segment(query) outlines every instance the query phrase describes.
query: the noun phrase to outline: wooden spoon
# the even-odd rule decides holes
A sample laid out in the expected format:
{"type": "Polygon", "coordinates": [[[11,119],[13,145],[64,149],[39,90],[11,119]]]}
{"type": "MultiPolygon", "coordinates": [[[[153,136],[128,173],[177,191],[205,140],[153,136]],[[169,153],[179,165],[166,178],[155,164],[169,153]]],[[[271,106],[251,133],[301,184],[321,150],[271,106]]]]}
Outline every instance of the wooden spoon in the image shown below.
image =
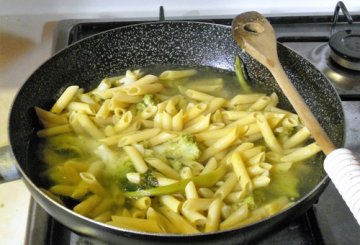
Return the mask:
{"type": "Polygon", "coordinates": [[[317,143],[327,156],[324,162],[324,168],[344,199],[360,225],[360,164],[353,153],[347,149],[337,149],[332,142],[313,114],[287,76],[278,59],[276,35],[271,25],[264,16],[256,12],[247,12],[237,16],[232,23],[232,31],[233,37],[240,47],[251,56],[266,67],[272,74],[282,90],[304,123],[311,133],[317,143]]]}
{"type": "Polygon", "coordinates": [[[336,149],[336,148],[327,135],[313,114],[287,76],[280,63],[278,58],[276,37],[273,29],[271,25],[264,16],[256,12],[247,12],[236,17],[233,21],[232,26],[233,36],[237,43],[251,56],[266,67],[272,74],[282,90],[306,126],[312,134],[315,140],[324,152],[326,155],[336,149]]]}

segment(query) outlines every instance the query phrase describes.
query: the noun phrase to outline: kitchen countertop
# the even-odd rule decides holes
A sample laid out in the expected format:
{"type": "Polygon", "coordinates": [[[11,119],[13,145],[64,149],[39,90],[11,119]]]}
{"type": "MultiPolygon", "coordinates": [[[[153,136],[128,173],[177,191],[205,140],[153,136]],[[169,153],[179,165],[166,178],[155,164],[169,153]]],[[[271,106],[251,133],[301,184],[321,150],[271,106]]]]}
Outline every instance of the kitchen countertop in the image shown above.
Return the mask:
{"type": "MultiPolygon", "coordinates": [[[[81,0],[75,2],[71,5],[59,0],[48,1],[34,0],[30,1],[20,0],[6,1],[0,0],[0,114],[0,146],[8,144],[7,131],[7,120],[12,101],[18,89],[37,67],[51,56],[53,33],[58,21],[63,19],[84,18],[107,18],[154,17],[158,16],[158,9],[161,5],[165,7],[165,16],[224,15],[230,16],[245,11],[254,10],[271,15],[290,13],[300,13],[305,15],[316,10],[320,12],[332,12],[337,1],[312,1],[306,0],[297,5],[288,1],[273,1],[268,3],[258,0],[247,3],[236,3],[232,1],[227,4],[222,1],[201,1],[195,2],[191,0],[179,1],[175,0],[170,3],[165,1],[136,1],[118,1],[112,0],[106,5],[101,1],[91,0],[87,1],[81,0]],[[141,6],[148,11],[139,11],[137,6],[141,6]]],[[[0,245],[25,244],[25,234],[30,197],[29,193],[21,179],[0,185],[0,245]]],[[[360,12],[360,3],[356,1],[344,1],[349,10],[360,12]]]]}

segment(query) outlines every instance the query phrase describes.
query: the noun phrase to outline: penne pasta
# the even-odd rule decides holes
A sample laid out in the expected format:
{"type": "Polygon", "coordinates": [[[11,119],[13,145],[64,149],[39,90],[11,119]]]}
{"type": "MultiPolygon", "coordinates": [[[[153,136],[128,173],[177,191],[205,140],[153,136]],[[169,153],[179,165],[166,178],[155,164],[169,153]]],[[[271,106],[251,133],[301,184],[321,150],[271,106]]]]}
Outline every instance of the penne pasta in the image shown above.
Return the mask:
{"type": "Polygon", "coordinates": [[[157,158],[146,158],[145,161],[151,166],[157,170],[165,176],[173,179],[180,180],[180,176],[177,171],[176,171],[172,168],[166,163],[157,158]]]}
{"type": "Polygon", "coordinates": [[[198,194],[194,183],[193,181],[189,181],[185,188],[185,193],[186,199],[191,199],[198,198],[198,194]]]}
{"type": "Polygon", "coordinates": [[[248,215],[249,211],[248,210],[248,206],[245,204],[243,204],[238,210],[233,213],[222,222],[220,224],[220,230],[230,229],[231,228],[235,228],[238,224],[240,222],[246,219],[248,215]]]}
{"type": "Polygon", "coordinates": [[[304,160],[309,158],[321,151],[320,147],[315,143],[312,143],[308,145],[300,148],[289,154],[284,156],[280,159],[283,162],[296,162],[304,160]]]}
{"type": "Polygon", "coordinates": [[[170,209],[165,207],[161,207],[159,210],[166,218],[170,220],[170,221],[176,228],[178,231],[179,229],[182,234],[188,234],[199,233],[199,230],[198,230],[188,222],[180,215],[170,209]]]}
{"type": "Polygon", "coordinates": [[[241,156],[240,152],[234,152],[232,155],[231,159],[231,163],[235,173],[240,182],[240,187],[241,185],[242,190],[250,191],[253,189],[253,185],[244,163],[241,156]]]}
{"type": "Polygon", "coordinates": [[[132,144],[138,143],[138,142],[150,139],[155,136],[160,132],[160,129],[154,128],[152,129],[145,129],[141,131],[134,133],[129,133],[119,139],[118,145],[119,147],[132,144]]]}
{"type": "Polygon", "coordinates": [[[210,204],[209,208],[206,222],[205,227],[205,232],[211,232],[216,231],[218,230],[221,218],[221,214],[222,202],[220,199],[214,199],[214,201],[210,204]]]}
{"type": "Polygon", "coordinates": [[[69,123],[68,122],[68,120],[66,116],[64,115],[60,115],[47,111],[36,106],[35,107],[35,111],[37,115],[38,118],[42,121],[48,122],[54,124],[60,124],[60,125],[69,123]]]}
{"type": "Polygon", "coordinates": [[[59,114],[63,111],[73,98],[75,96],[79,89],[79,86],[70,86],[65,89],[65,90],[57,100],[53,106],[50,110],[50,112],[57,114],[59,114]]]}
{"type": "Polygon", "coordinates": [[[87,198],[83,201],[76,205],[73,209],[75,212],[84,215],[88,215],[101,201],[101,197],[100,197],[96,195],[93,195],[87,198]]]}
{"type": "Polygon", "coordinates": [[[282,148],[278,142],[272,131],[270,126],[265,117],[261,114],[258,114],[254,117],[256,117],[256,120],[261,132],[267,145],[272,151],[281,153],[282,152],[282,148]]]}
{"type": "Polygon", "coordinates": [[[193,69],[188,69],[190,70],[167,70],[163,72],[159,75],[159,78],[163,80],[173,80],[188,77],[190,77],[198,73],[197,72],[197,71],[193,69]]]}
{"type": "Polygon", "coordinates": [[[179,213],[180,211],[181,206],[181,202],[177,199],[174,197],[170,195],[162,195],[164,196],[160,196],[159,199],[160,203],[161,203],[169,209],[176,213],[179,213]]]}
{"type": "Polygon", "coordinates": [[[126,217],[118,216],[113,216],[111,217],[112,221],[106,223],[113,225],[117,227],[128,229],[133,229],[142,231],[146,232],[150,232],[159,233],[164,231],[165,229],[161,227],[160,226],[155,220],[139,218],[126,217]]]}
{"type": "Polygon", "coordinates": [[[55,126],[50,128],[42,129],[37,132],[37,136],[40,137],[48,137],[56,135],[58,135],[71,132],[72,131],[70,125],[68,124],[64,124],[66,125],[55,126]]]}
{"type": "Polygon", "coordinates": [[[137,172],[141,173],[145,173],[148,169],[148,167],[145,162],[143,158],[136,148],[133,146],[125,146],[124,149],[130,158],[137,172]]]}
{"type": "Polygon", "coordinates": [[[278,108],[279,98],[276,93],[269,94],[257,93],[240,94],[239,84],[231,84],[234,79],[219,72],[216,78],[209,69],[189,70],[166,70],[158,76],[144,73],[140,70],[128,70],[122,75],[103,78],[93,90],[87,92],[77,86],[68,86],[48,112],[36,106],[35,111],[43,128],[36,132],[41,146],[39,158],[49,166],[44,173],[49,179],[46,183],[54,183],[44,192],[59,203],[63,197],[73,199],[73,211],[99,222],[122,229],[150,233],[190,234],[202,232],[214,232],[241,227],[271,216],[288,207],[301,196],[301,181],[296,173],[311,174],[315,168],[309,161],[321,150],[297,115],[289,111],[278,108]],[[285,181],[288,186],[285,191],[281,186],[285,181]]]}

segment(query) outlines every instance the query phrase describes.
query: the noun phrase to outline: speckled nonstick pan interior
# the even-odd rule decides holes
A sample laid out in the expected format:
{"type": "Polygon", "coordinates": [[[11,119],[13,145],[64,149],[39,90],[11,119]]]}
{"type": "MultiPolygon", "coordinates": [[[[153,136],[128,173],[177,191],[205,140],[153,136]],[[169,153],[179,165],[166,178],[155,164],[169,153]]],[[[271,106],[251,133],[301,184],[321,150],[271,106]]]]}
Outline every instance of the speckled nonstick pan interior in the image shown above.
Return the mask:
{"type": "MultiPolygon", "coordinates": [[[[87,89],[93,88],[105,77],[119,74],[127,69],[135,69],[157,65],[180,66],[209,66],[233,71],[234,57],[239,54],[245,63],[254,87],[260,87],[269,93],[275,91],[280,95],[281,104],[286,108],[291,108],[273,78],[266,69],[240,50],[233,40],[230,27],[212,24],[189,22],[159,22],[125,27],[102,33],[79,42],[59,52],[37,69],[25,83],[16,97],[11,111],[9,129],[11,147],[25,182],[36,201],[53,217],[71,229],[84,235],[96,237],[110,243],[126,244],[134,241],[138,244],[187,243],[239,244],[241,242],[248,241],[273,229],[306,211],[318,197],[326,186],[328,179],[320,166],[318,171],[322,171],[323,178],[312,191],[291,208],[271,218],[250,226],[229,231],[196,235],[188,235],[150,234],[120,230],[85,218],[54,202],[42,193],[39,188],[46,184],[38,177],[43,168],[36,156],[37,139],[34,135],[40,126],[35,115],[34,105],[49,109],[66,86],[76,84],[87,89]]],[[[313,67],[310,63],[294,52],[279,44],[278,49],[280,60],[290,78],[331,138],[337,146],[342,146],[344,138],[344,120],[340,100],[334,89],[323,75],[313,67]]]]}

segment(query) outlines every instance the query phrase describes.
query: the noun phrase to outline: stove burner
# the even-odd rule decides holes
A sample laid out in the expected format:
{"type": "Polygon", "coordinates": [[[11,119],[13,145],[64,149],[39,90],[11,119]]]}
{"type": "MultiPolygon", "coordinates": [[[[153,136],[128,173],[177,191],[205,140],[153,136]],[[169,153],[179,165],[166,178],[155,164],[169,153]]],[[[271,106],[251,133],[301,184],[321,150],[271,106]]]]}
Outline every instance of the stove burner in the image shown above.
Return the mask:
{"type": "Polygon", "coordinates": [[[336,88],[341,95],[356,94],[360,94],[360,81],[359,83],[360,72],[353,70],[345,68],[334,61],[334,59],[329,57],[332,52],[332,50],[329,45],[329,43],[319,43],[321,44],[314,45],[306,57],[328,78],[336,88]]]}
{"type": "Polygon", "coordinates": [[[330,38],[329,45],[331,49],[330,57],[337,63],[341,66],[353,70],[360,71],[360,31],[350,30],[344,30],[334,33],[330,38]]]}

